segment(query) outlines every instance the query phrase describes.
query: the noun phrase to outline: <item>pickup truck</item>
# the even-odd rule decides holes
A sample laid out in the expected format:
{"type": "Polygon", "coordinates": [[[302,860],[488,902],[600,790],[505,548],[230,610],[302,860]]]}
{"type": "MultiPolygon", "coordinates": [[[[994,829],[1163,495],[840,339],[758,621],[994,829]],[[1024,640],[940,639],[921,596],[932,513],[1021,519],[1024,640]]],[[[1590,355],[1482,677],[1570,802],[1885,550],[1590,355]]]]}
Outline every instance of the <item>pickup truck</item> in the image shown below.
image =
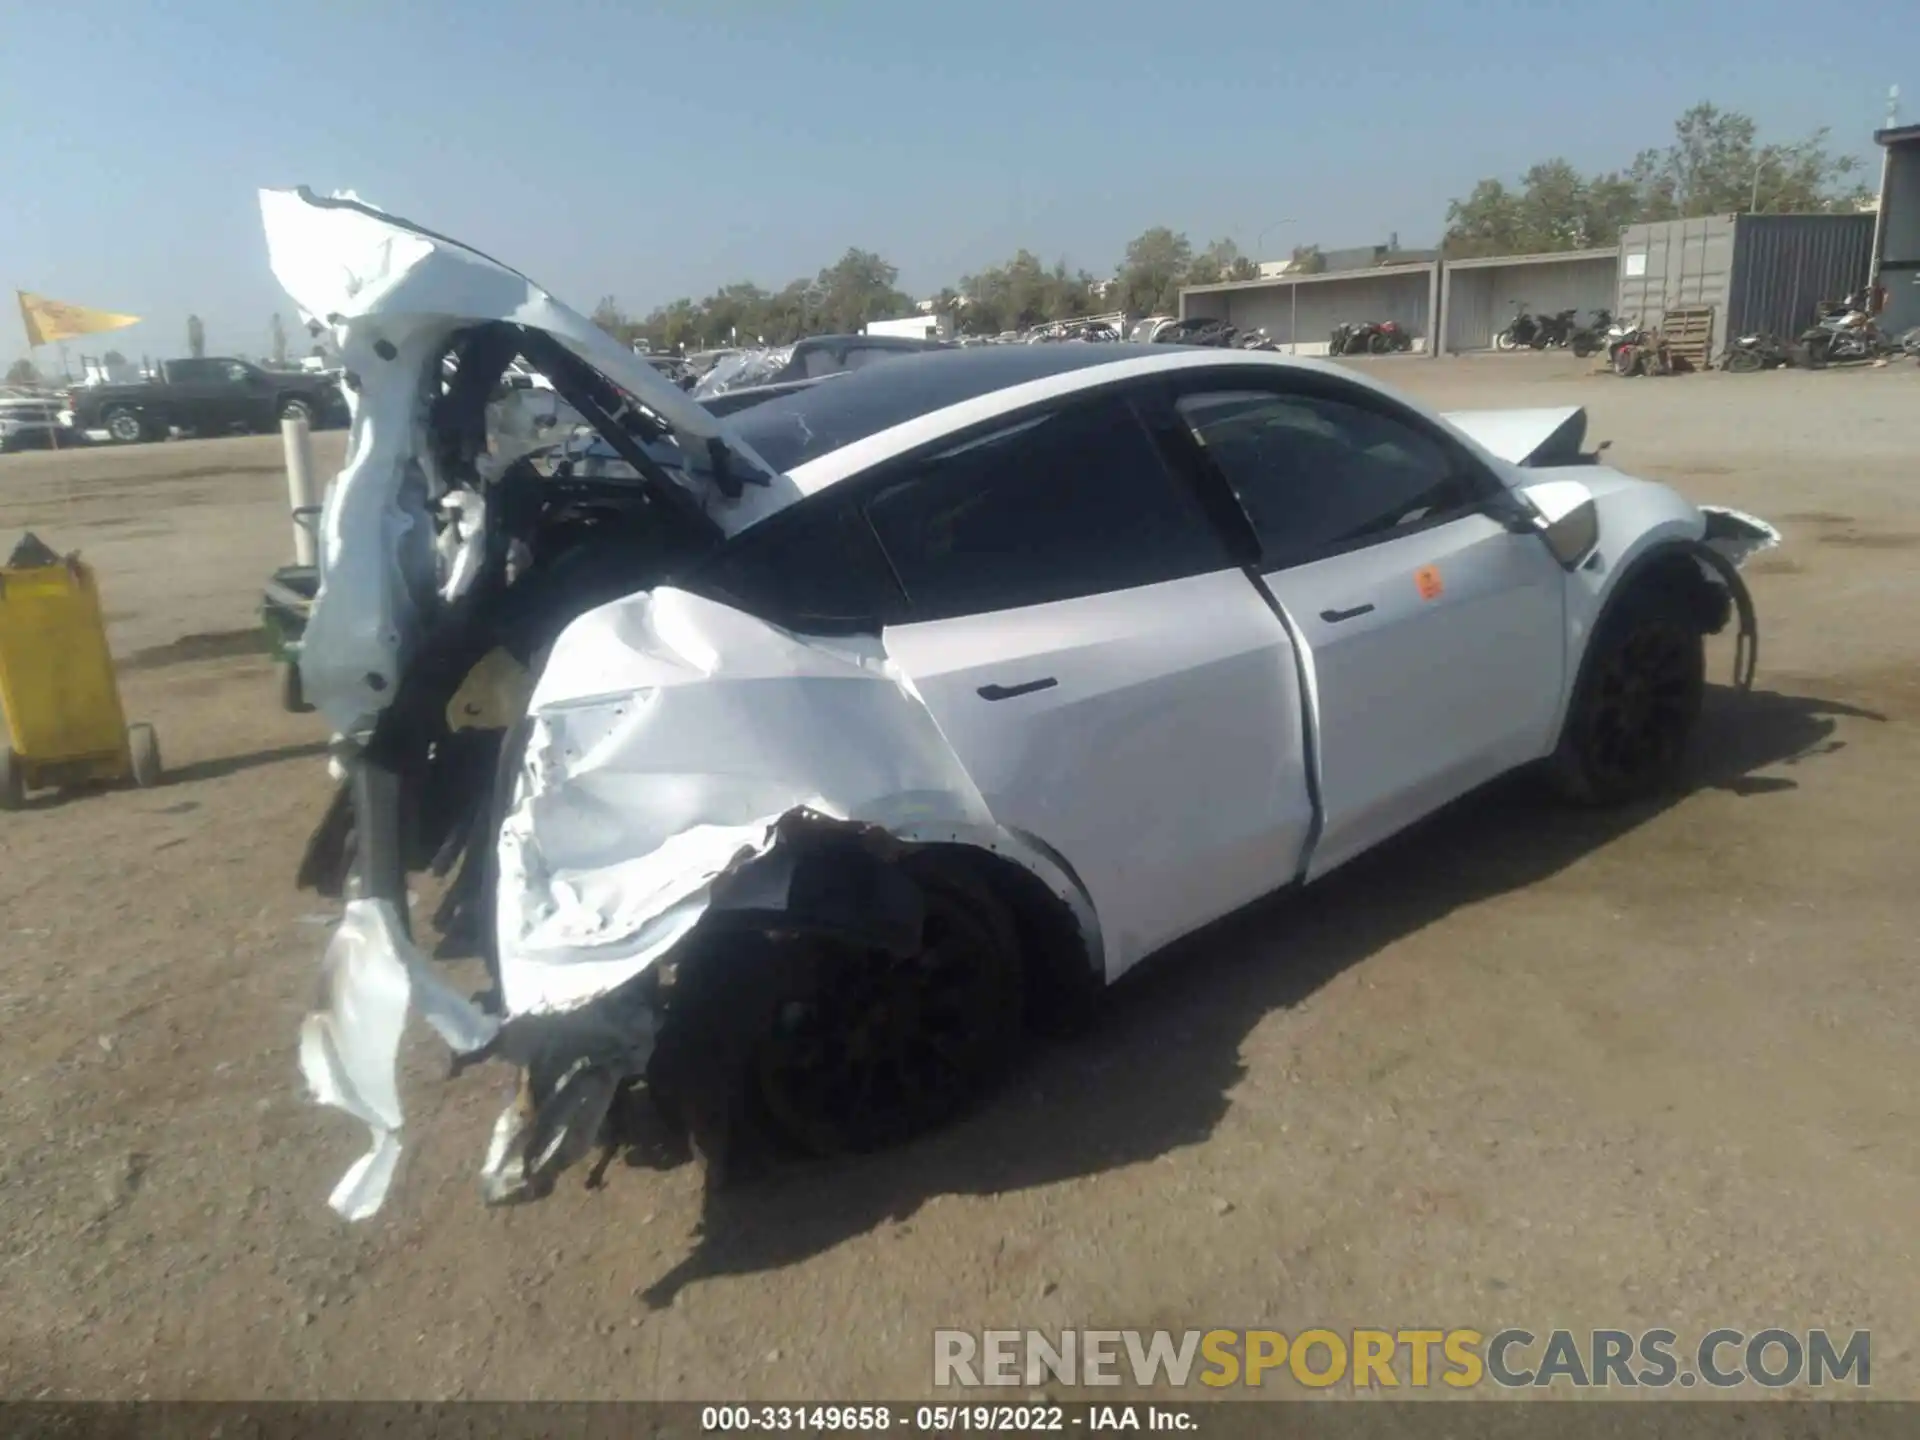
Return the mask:
{"type": "Polygon", "coordinates": [[[315,428],[346,419],[345,398],[335,377],[308,372],[269,371],[236,358],[208,357],[165,361],[157,378],[135,383],[78,386],[70,393],[74,429],[85,431],[105,430],[116,443],[165,438],[174,429],[210,436],[240,430],[255,432],[272,430],[281,419],[303,414],[315,428]]]}

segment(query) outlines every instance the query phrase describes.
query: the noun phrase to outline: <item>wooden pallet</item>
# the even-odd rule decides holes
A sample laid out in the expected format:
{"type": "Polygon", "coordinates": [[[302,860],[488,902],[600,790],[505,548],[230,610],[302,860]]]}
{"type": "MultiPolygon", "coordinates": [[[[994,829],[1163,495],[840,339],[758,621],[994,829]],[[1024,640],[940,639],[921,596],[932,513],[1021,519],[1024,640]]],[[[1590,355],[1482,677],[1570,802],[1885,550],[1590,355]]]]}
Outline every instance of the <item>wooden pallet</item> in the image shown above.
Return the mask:
{"type": "Polygon", "coordinates": [[[1696,369],[1705,369],[1710,365],[1715,306],[1690,306],[1666,309],[1658,326],[1671,354],[1686,361],[1696,369]]]}

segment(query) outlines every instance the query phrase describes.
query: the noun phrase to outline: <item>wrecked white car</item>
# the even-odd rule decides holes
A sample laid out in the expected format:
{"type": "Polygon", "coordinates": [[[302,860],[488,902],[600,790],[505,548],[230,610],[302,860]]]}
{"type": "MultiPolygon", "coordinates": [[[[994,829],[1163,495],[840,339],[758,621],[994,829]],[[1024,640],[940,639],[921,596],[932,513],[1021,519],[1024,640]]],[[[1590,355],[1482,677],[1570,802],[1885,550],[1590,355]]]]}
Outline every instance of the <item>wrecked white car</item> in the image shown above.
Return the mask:
{"type": "Polygon", "coordinates": [[[274,270],[304,311],[338,339],[354,411],[348,460],[325,500],[321,586],[300,658],[306,692],[335,728],[340,793],[309,847],[301,882],[347,900],[301,1055],[313,1092],[368,1124],[375,1144],[332,1196],[343,1215],[378,1209],[402,1145],[395,1055],[407,1010],[416,1008],[465,1057],[509,1061],[524,1078],[482,1165],[490,1199],[532,1195],[598,1143],[629,1099],[649,1099],[715,1165],[739,1139],[814,1155],[886,1145],[952,1117],[992,1083],[1030,1022],[1082,1002],[1158,948],[1281,886],[1311,882],[1477,785],[1537,763],[1580,802],[1623,802],[1674,783],[1703,697],[1703,640],[1739,617],[1735,684],[1752,682],[1756,623],[1736,564],[1779,539],[1769,526],[1598,464],[1578,409],[1439,416],[1346,369],[1267,353],[1121,345],[980,347],[902,358],[716,416],[523,275],[363,203],[301,192],[262,195],[274,270]],[[495,982],[480,1004],[452,992],[412,937],[408,876],[452,876],[435,922],[443,953],[482,955],[495,982]],[[549,427],[511,424],[513,364],[535,369],[596,437],[591,467],[549,427]]]}

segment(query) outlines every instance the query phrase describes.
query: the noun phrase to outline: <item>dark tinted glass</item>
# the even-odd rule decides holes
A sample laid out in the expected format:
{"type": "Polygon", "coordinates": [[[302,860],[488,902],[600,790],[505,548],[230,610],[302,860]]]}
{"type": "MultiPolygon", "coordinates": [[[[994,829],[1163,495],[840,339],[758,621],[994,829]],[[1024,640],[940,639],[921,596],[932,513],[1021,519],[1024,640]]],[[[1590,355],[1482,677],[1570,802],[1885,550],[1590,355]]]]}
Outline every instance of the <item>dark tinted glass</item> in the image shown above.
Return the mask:
{"type": "Polygon", "coordinates": [[[1236,491],[1261,540],[1269,568],[1294,564],[1462,509],[1472,503],[1472,490],[1450,452],[1429,435],[1377,410],[1319,396],[1239,392],[1185,397],[1179,406],[1196,437],[1236,491]]]}
{"type": "Polygon", "coordinates": [[[851,371],[820,386],[765,401],[734,419],[735,429],[775,469],[783,472],[920,415],[1048,375],[1158,352],[1143,346],[1054,344],[1050,345],[997,345],[909,354],[851,371]]]}
{"type": "Polygon", "coordinates": [[[765,520],[732,541],[684,581],[687,588],[792,630],[822,634],[869,629],[899,616],[905,606],[898,587],[868,525],[851,503],[827,495],[765,520]]]}
{"type": "Polygon", "coordinates": [[[1123,403],[1110,400],[1060,411],[969,444],[918,465],[911,477],[887,488],[868,504],[867,514],[907,594],[915,621],[992,612],[1142,586],[1224,568],[1232,563],[1198,507],[1168,472],[1143,428],[1123,403]]]}

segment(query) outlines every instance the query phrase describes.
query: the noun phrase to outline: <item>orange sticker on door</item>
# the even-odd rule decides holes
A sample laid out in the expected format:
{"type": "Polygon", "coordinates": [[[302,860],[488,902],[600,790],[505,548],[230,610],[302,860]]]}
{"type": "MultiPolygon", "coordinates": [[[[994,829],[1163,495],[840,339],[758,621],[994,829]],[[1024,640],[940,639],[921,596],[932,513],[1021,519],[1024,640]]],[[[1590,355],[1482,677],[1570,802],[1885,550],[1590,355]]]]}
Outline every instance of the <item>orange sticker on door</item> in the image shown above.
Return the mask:
{"type": "Polygon", "coordinates": [[[1417,590],[1423,600],[1433,601],[1443,594],[1444,586],[1440,571],[1435,566],[1422,566],[1414,572],[1414,579],[1417,590]]]}

